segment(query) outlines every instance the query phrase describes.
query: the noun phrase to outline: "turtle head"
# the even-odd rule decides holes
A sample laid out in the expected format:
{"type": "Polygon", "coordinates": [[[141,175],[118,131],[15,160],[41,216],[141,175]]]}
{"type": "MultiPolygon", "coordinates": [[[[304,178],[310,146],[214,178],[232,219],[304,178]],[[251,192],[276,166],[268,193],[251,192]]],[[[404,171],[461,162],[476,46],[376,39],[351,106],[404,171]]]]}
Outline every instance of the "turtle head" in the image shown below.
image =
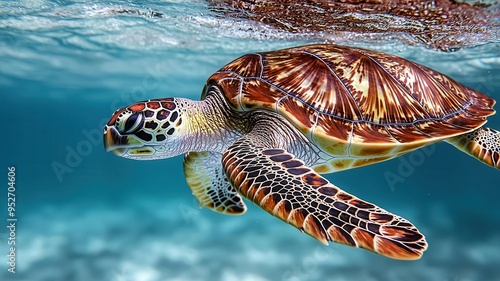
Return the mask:
{"type": "Polygon", "coordinates": [[[114,113],[112,117],[104,127],[104,145],[107,152],[111,151],[115,154],[122,157],[141,160],[167,158],[175,156],[182,153],[178,146],[182,129],[182,121],[181,110],[178,99],[170,98],[139,102],[118,110],[114,113]]]}

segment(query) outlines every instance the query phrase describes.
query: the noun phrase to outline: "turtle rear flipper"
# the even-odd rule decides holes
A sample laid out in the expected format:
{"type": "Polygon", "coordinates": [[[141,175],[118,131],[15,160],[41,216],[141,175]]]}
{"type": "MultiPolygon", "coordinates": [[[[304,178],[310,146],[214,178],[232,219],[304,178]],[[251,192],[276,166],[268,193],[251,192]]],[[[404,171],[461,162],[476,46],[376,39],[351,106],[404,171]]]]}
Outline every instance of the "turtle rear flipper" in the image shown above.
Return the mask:
{"type": "Polygon", "coordinates": [[[490,128],[482,127],[471,132],[448,139],[447,142],[453,145],[462,151],[474,157],[480,161],[490,166],[500,169],[500,132],[490,128]]]}
{"type": "Polygon", "coordinates": [[[351,246],[364,248],[388,257],[396,259],[411,260],[420,258],[427,245],[424,237],[411,223],[372,204],[359,199],[341,190],[283,149],[264,148],[256,146],[251,140],[252,136],[250,133],[228,148],[223,155],[222,163],[228,178],[236,189],[245,197],[273,215],[305,232],[325,244],[329,241],[333,241],[351,246]]]}

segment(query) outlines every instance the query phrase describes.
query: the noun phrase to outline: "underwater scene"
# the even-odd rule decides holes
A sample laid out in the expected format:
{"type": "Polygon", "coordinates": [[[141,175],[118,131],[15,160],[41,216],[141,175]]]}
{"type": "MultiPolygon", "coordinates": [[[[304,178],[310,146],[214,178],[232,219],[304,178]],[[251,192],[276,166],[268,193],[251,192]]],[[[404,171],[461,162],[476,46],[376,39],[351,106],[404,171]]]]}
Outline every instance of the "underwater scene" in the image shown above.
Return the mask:
{"type": "MultiPolygon", "coordinates": [[[[199,101],[207,78],[231,61],[245,54],[319,43],[337,44],[374,50],[399,56],[427,66],[498,101],[500,97],[500,4],[496,1],[304,1],[265,1],[137,0],[119,1],[67,0],[2,0],[0,4],[0,106],[2,131],[0,136],[0,199],[0,280],[13,281],[230,281],[383,280],[500,281],[500,170],[484,164],[445,142],[439,142],[390,160],[371,165],[323,175],[330,182],[349,193],[411,221],[425,237],[429,247],[418,260],[396,260],[362,249],[331,242],[327,246],[246,200],[247,212],[241,215],[225,215],[200,206],[186,182],[182,155],[154,161],[134,161],[104,151],[103,128],[116,110],[139,101],[176,96],[199,101]]],[[[486,127],[500,130],[500,114],[489,116],[486,127]]]]}

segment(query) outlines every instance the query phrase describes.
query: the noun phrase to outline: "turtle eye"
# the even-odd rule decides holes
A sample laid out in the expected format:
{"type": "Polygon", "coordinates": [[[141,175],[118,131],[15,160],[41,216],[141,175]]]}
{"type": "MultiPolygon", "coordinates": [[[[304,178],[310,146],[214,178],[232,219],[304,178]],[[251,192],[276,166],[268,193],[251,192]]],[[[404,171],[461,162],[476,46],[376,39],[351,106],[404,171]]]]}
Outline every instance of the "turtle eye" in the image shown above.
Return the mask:
{"type": "Polygon", "coordinates": [[[144,125],[144,120],[145,118],[143,113],[141,112],[136,112],[126,111],[120,116],[118,118],[116,122],[117,126],[117,128],[120,132],[129,134],[135,132],[139,129],[144,125]]]}
{"type": "Polygon", "coordinates": [[[124,129],[125,133],[132,133],[136,131],[137,131],[137,129],[142,127],[144,123],[144,115],[141,113],[143,112],[136,112],[134,113],[128,117],[125,123],[124,129]]]}

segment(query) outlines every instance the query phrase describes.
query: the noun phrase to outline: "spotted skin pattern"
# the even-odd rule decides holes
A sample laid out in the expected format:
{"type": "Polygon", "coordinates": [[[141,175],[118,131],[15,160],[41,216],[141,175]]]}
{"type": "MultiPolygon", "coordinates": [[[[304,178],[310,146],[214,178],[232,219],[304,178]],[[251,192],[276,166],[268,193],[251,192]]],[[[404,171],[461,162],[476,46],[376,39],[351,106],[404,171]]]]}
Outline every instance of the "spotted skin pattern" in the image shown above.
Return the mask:
{"type": "Polygon", "coordinates": [[[427,248],[427,244],[424,237],[411,223],[376,206],[355,197],[341,190],[283,149],[269,149],[256,146],[250,133],[228,148],[223,155],[222,163],[225,171],[232,184],[242,195],[273,215],[305,232],[325,244],[329,241],[333,241],[351,246],[364,248],[388,257],[407,260],[418,259],[427,248]]]}
{"type": "Polygon", "coordinates": [[[500,132],[490,128],[480,128],[472,132],[449,139],[448,142],[454,146],[484,163],[495,168],[500,169],[500,132]]]}
{"type": "Polygon", "coordinates": [[[189,152],[185,154],[184,163],[184,170],[187,183],[194,195],[198,200],[200,205],[220,213],[232,215],[239,215],[245,213],[247,209],[241,197],[232,185],[228,182],[221,165],[221,154],[213,152],[189,152]]]}
{"type": "MultiPolygon", "coordinates": [[[[173,98],[168,98],[164,99],[155,99],[136,103],[124,108],[117,110],[104,128],[104,134],[109,136],[108,131],[113,126],[120,134],[128,134],[132,136],[120,136],[121,140],[114,142],[121,143],[128,143],[135,142],[139,143],[150,142],[159,144],[164,142],[167,138],[175,133],[178,127],[182,125],[182,120],[180,111],[173,98]]],[[[143,159],[148,157],[153,159],[162,158],[161,154],[166,152],[164,146],[159,145],[154,147],[142,147],[134,149],[118,149],[114,152],[120,156],[130,158],[139,157],[143,159]]]]}

